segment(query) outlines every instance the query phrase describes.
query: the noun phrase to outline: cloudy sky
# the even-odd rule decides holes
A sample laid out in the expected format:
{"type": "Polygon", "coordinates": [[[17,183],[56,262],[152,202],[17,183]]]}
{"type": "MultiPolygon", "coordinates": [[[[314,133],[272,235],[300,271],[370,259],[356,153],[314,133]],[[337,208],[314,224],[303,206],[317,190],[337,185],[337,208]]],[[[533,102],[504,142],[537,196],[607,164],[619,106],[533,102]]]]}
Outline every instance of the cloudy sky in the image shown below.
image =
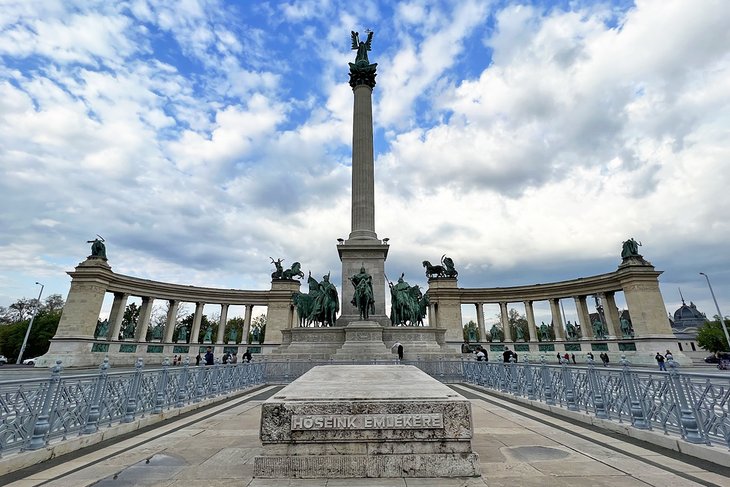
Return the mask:
{"type": "Polygon", "coordinates": [[[246,289],[268,289],[272,257],[299,262],[318,276],[330,270],[340,283],[336,238],[349,235],[352,92],[347,82],[351,30],[375,30],[371,60],[379,65],[374,95],[376,199],[376,231],[391,242],[387,273],[426,286],[421,262],[451,255],[459,269],[461,287],[486,287],[541,283],[615,271],[622,241],[632,236],[643,243],[642,254],[660,270],[665,303],[672,312],[679,305],[678,287],[708,315],[716,313],[700,270],[709,274],[724,314],[730,314],[730,28],[730,7],[726,0],[562,1],[415,0],[410,2],[313,0],[254,2],[215,0],[0,0],[0,306],[38,293],[37,280],[47,285],[44,294],[69,292],[68,271],[84,259],[96,233],[106,238],[109,262],[115,272],[175,283],[246,289]]]}

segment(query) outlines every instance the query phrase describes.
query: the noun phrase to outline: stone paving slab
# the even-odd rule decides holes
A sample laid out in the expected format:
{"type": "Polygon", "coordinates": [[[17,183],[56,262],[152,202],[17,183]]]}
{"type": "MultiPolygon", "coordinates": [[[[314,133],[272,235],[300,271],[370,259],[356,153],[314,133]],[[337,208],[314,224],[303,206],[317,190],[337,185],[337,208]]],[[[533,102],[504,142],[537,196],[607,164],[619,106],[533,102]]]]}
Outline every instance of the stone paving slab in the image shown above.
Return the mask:
{"type": "MultiPolygon", "coordinates": [[[[647,448],[529,409],[472,390],[470,398],[475,429],[473,447],[480,457],[482,478],[414,479],[253,479],[253,458],[263,451],[258,437],[261,402],[244,396],[166,425],[162,428],[144,433],[107,447],[93,449],[58,466],[38,470],[21,480],[7,484],[7,487],[34,487],[41,484],[53,487],[127,487],[169,487],[183,485],[258,487],[519,487],[555,485],[561,487],[609,487],[652,486],[660,487],[725,486],[729,484],[725,471],[701,464],[689,457],[669,457],[647,448]],[[205,417],[218,410],[215,416],[205,417]]],[[[469,389],[455,386],[456,390],[464,395],[469,389]]]]}

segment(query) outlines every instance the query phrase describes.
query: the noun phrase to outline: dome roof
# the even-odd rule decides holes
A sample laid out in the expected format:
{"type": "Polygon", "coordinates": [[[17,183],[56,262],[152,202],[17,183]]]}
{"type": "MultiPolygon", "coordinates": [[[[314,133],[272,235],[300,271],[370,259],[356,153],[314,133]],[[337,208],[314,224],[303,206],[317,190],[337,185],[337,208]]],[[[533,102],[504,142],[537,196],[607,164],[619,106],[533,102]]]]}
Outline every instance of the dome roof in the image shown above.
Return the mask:
{"type": "Polygon", "coordinates": [[[682,300],[682,306],[676,310],[673,316],[674,320],[673,326],[676,328],[699,327],[706,321],[706,316],[697,309],[692,301],[689,306],[682,300]]]}

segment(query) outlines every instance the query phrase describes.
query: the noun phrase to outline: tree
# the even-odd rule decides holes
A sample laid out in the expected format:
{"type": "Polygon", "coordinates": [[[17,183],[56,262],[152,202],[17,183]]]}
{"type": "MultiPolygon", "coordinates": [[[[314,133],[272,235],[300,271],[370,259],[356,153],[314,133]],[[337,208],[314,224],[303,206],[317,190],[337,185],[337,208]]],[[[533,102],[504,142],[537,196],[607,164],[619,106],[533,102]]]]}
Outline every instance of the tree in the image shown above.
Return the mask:
{"type": "Polygon", "coordinates": [[[141,308],[135,303],[130,303],[125,309],[121,326],[120,334],[120,338],[130,338],[134,337],[134,334],[141,310],[141,308]]]}
{"type": "Polygon", "coordinates": [[[231,328],[235,328],[237,331],[237,340],[245,341],[242,336],[243,327],[245,323],[245,319],[241,317],[236,317],[229,319],[227,323],[224,332],[226,341],[230,335],[231,328]]]}
{"type": "MultiPolygon", "coordinates": [[[[715,315],[715,321],[709,321],[704,324],[698,329],[697,338],[697,343],[704,349],[713,353],[730,350],[726,337],[720,323],[719,316],[715,315]]],[[[730,320],[724,319],[725,325],[730,327],[730,320]]]]}
{"type": "Polygon", "coordinates": [[[29,318],[39,307],[39,303],[37,299],[33,298],[21,298],[9,306],[8,310],[10,314],[11,321],[16,322],[21,322],[29,318]]]}
{"type": "Polygon", "coordinates": [[[477,324],[472,320],[471,320],[463,326],[463,338],[465,342],[481,342],[480,331],[477,324]]]}
{"type": "Polygon", "coordinates": [[[517,334],[516,332],[516,328],[520,328],[522,331],[522,336],[526,338],[529,337],[529,327],[528,322],[525,316],[521,314],[514,308],[510,308],[508,311],[508,321],[512,330],[512,336],[513,340],[516,339],[517,334]]]}
{"type": "Polygon", "coordinates": [[[55,312],[61,310],[65,304],[63,297],[59,294],[50,294],[45,300],[42,308],[49,312],[55,312]]]}
{"type": "Polygon", "coordinates": [[[251,322],[251,328],[249,332],[248,343],[257,343],[261,344],[265,341],[266,323],[266,316],[263,314],[253,318],[251,322]]]}
{"type": "MultiPolygon", "coordinates": [[[[55,335],[58,324],[60,320],[62,310],[50,312],[44,309],[38,312],[35,318],[32,329],[27,342],[24,356],[30,358],[39,356],[45,354],[48,350],[50,346],[50,340],[55,335]]],[[[0,353],[11,359],[18,356],[27,329],[29,325],[30,320],[24,320],[0,328],[0,353]]]]}

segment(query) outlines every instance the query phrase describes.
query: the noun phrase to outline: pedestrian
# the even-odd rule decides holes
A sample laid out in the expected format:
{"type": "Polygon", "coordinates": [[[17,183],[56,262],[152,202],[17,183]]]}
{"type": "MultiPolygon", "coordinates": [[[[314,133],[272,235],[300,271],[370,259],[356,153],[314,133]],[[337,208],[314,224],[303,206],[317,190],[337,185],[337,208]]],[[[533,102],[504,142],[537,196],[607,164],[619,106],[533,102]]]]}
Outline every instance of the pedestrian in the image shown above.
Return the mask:
{"type": "Polygon", "coordinates": [[[195,361],[196,359],[196,366],[199,366],[201,361],[201,356],[199,352],[196,356],[195,361]]]}
{"type": "Polygon", "coordinates": [[[178,361],[177,355],[174,355],[172,361],[172,365],[175,366],[177,365],[177,361],[178,361]]]}
{"type": "Polygon", "coordinates": [[[214,356],[211,347],[207,347],[207,350],[205,354],[205,365],[214,365],[214,356]]]}
{"type": "Polygon", "coordinates": [[[245,352],[242,356],[242,361],[247,363],[251,362],[252,358],[252,356],[248,348],[247,348],[245,352]]]}
{"type": "Polygon", "coordinates": [[[479,361],[485,361],[485,354],[482,348],[480,347],[479,347],[476,352],[476,360],[479,361]]]}
{"type": "Polygon", "coordinates": [[[671,350],[666,350],[665,357],[666,361],[673,360],[673,354],[669,351],[671,350]]]}
{"type": "Polygon", "coordinates": [[[570,363],[570,358],[568,353],[566,352],[563,357],[565,363],[570,363]]]}
{"type": "Polygon", "coordinates": [[[512,356],[513,356],[513,352],[506,346],[504,347],[503,358],[503,362],[505,363],[509,363],[512,356]]]}
{"type": "Polygon", "coordinates": [[[237,364],[238,361],[237,354],[238,353],[234,352],[231,357],[230,359],[230,363],[233,364],[237,364]]]}
{"type": "Polygon", "coordinates": [[[577,364],[575,354],[573,353],[571,353],[571,359],[573,364],[577,364]]]}
{"type": "Polygon", "coordinates": [[[592,352],[588,352],[586,355],[590,360],[594,360],[594,354],[593,356],[592,352]]]}
{"type": "Polygon", "coordinates": [[[665,361],[665,357],[657,351],[655,358],[658,364],[660,372],[661,371],[666,371],[665,361]]]}
{"type": "Polygon", "coordinates": [[[560,365],[561,362],[561,358],[562,358],[560,353],[557,353],[557,360],[560,365]]]}
{"type": "Polygon", "coordinates": [[[404,350],[402,344],[398,341],[397,340],[391,348],[392,349],[390,350],[397,349],[398,356],[398,360],[401,361],[403,360],[403,354],[404,350]]]}

